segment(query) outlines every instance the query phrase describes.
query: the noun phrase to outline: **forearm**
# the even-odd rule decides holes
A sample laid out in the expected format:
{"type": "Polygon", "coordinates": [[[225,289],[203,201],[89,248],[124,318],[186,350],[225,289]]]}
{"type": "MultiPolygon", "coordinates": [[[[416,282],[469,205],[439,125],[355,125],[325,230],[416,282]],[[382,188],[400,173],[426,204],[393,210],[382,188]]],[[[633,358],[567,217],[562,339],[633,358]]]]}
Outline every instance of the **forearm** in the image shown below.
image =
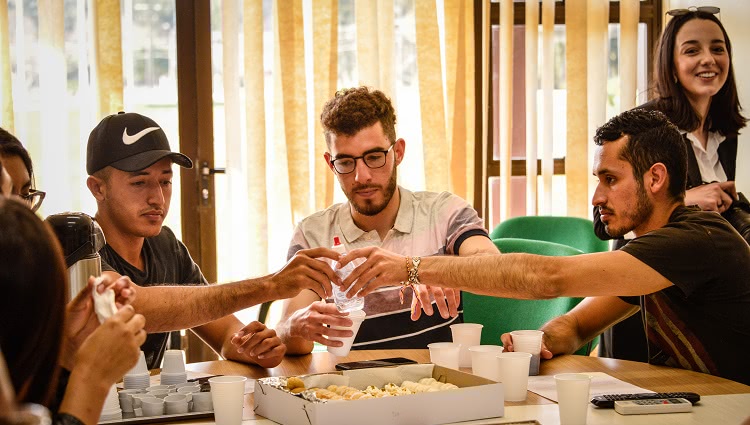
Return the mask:
{"type": "Polygon", "coordinates": [[[87,425],[92,425],[98,422],[105,400],[111,387],[112,383],[103,382],[95,371],[90,371],[86,366],[80,366],[72,370],[59,412],[68,414],[77,418],[87,425]]]}
{"type": "Polygon", "coordinates": [[[555,267],[549,259],[550,257],[533,256],[526,254],[503,254],[492,256],[483,255],[466,257],[423,257],[418,270],[420,282],[427,285],[454,288],[478,294],[524,299],[545,299],[559,296],[559,267],[555,267]]]}
{"type": "Polygon", "coordinates": [[[219,285],[197,286],[162,286],[136,287],[137,295],[133,305],[137,312],[143,314],[146,318],[146,329],[148,333],[170,331],[196,327],[228,315],[236,311],[277,298],[277,293],[270,283],[269,276],[260,278],[219,285]]]}

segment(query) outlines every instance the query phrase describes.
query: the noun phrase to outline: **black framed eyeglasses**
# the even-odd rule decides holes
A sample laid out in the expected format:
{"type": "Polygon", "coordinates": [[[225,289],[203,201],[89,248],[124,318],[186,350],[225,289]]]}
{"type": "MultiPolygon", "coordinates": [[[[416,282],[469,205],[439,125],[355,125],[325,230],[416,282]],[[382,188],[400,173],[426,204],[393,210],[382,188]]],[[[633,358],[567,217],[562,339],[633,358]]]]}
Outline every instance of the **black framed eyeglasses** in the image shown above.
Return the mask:
{"type": "Polygon", "coordinates": [[[361,159],[368,168],[374,169],[383,167],[386,163],[387,153],[393,148],[394,144],[393,144],[386,150],[378,150],[369,152],[361,156],[355,157],[346,157],[334,159],[330,161],[331,164],[338,174],[347,174],[353,172],[356,167],[356,160],[361,159]]]}
{"type": "Polygon", "coordinates": [[[46,192],[33,189],[31,189],[28,194],[19,196],[28,204],[30,209],[34,212],[38,210],[42,203],[46,195],[46,192]]]}
{"type": "Polygon", "coordinates": [[[666,14],[675,17],[682,16],[690,13],[699,12],[709,13],[714,15],[720,13],[720,8],[713,6],[692,6],[687,8],[675,9],[667,11],[666,14]]]}

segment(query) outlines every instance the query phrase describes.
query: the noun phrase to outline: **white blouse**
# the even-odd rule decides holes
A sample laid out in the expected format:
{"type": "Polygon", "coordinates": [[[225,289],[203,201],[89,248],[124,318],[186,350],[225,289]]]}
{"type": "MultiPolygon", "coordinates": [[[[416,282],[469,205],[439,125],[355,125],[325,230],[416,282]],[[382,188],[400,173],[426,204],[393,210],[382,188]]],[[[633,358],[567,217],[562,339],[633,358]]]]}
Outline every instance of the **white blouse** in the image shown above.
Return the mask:
{"type": "Polygon", "coordinates": [[[683,131],[683,134],[687,134],[687,138],[691,141],[693,150],[697,161],[702,179],[704,183],[717,182],[723,182],[727,181],[727,177],[719,160],[718,146],[727,138],[717,132],[709,132],[706,148],[705,150],[697,137],[692,134],[683,131]]]}

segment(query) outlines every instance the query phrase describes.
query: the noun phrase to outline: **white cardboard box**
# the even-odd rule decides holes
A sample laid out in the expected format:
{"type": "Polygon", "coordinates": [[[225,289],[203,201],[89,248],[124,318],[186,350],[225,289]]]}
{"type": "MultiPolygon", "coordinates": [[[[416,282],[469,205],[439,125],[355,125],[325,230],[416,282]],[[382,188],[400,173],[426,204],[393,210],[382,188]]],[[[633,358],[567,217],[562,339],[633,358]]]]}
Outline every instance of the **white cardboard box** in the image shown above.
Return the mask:
{"type": "Polygon", "coordinates": [[[383,368],[363,369],[335,373],[349,378],[349,385],[363,390],[368,384],[382,387],[389,382],[401,385],[402,380],[413,380],[430,376],[442,382],[448,382],[457,385],[459,389],[400,396],[358,400],[335,401],[326,403],[314,403],[258,381],[254,391],[255,413],[285,425],[429,425],[504,416],[503,384],[455,370],[429,364],[383,368]]]}

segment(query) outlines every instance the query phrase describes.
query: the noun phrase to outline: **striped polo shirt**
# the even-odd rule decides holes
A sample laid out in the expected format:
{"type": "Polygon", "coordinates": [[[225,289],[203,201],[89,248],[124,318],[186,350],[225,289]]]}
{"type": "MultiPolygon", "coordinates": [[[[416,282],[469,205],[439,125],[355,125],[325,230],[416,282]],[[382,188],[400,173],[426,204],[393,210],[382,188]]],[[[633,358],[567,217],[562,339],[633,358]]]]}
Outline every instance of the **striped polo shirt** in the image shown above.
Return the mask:
{"type": "MultiPolygon", "coordinates": [[[[301,249],[332,246],[334,236],[340,237],[348,251],[353,249],[374,246],[405,256],[457,255],[461,243],[468,237],[478,235],[488,236],[483,223],[475,211],[464,199],[447,192],[411,192],[399,186],[400,204],[394,226],[382,241],[377,231],[366,232],[356,226],[351,215],[349,203],[335,204],[302,220],[295,230],[288,253],[288,259],[301,249]]],[[[400,303],[399,294],[400,286],[381,287],[365,298],[366,318],[359,330],[353,345],[353,349],[425,348],[428,343],[451,340],[449,324],[462,322],[462,314],[455,318],[443,319],[435,308],[433,316],[422,315],[418,321],[412,321],[410,317],[411,291],[405,291],[406,296],[403,304],[400,303]]]]}

